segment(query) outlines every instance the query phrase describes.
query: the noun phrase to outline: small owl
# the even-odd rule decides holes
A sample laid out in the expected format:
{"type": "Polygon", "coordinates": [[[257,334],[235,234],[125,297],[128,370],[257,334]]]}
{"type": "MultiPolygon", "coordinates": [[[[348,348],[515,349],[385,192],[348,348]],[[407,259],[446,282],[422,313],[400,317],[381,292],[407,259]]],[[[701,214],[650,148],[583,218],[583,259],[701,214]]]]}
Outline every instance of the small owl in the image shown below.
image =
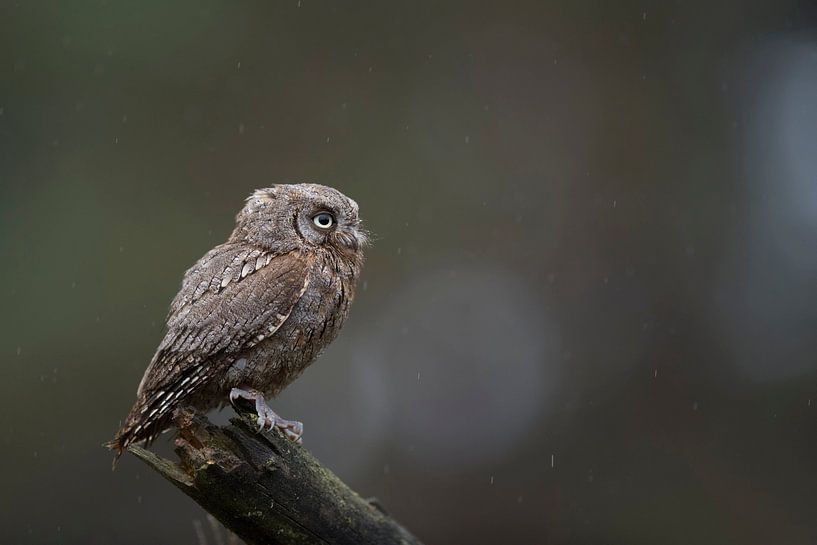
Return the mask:
{"type": "Polygon", "coordinates": [[[110,445],[118,458],[131,442],[150,441],[169,426],[174,409],[183,404],[205,411],[242,398],[254,403],[260,428],[277,428],[298,443],[304,430],[301,423],[280,418],[267,404],[264,396],[275,396],[301,374],[338,333],[347,316],[363,261],[362,249],[368,240],[359,220],[357,203],[333,188],[315,184],[278,185],[253,192],[236,218],[236,227],[226,242],[212,249],[185,273],[181,289],[172,302],[167,320],[167,332],[138,386],[136,402],[110,445]]]}

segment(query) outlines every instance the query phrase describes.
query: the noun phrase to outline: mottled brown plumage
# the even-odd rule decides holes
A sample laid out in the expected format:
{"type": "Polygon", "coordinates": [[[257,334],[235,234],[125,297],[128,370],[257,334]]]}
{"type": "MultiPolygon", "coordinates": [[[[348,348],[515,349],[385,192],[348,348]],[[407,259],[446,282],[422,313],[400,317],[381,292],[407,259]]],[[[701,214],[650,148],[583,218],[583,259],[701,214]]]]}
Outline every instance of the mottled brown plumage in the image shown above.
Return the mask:
{"type": "Polygon", "coordinates": [[[275,396],[298,376],[336,336],[349,311],[363,259],[362,248],[367,240],[360,226],[357,203],[335,190],[318,184],[296,184],[257,190],[236,217],[236,227],[227,241],[205,254],[184,276],[181,289],[171,304],[165,335],[138,388],[137,400],[110,446],[119,456],[130,443],[153,439],[168,426],[174,409],[183,404],[207,411],[239,397],[255,400],[260,425],[277,426],[298,440],[302,431],[300,423],[283,420],[267,408],[262,395],[275,396]]]}

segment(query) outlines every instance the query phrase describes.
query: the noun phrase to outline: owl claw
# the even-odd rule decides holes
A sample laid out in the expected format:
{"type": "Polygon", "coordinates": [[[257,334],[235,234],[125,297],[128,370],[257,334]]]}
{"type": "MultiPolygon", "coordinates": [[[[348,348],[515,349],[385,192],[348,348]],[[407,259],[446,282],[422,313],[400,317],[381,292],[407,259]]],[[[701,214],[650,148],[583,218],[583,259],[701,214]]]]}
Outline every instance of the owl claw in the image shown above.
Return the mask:
{"type": "Polygon", "coordinates": [[[268,428],[271,432],[275,427],[288,438],[298,444],[302,444],[303,426],[301,422],[288,420],[284,419],[275,413],[268,405],[262,393],[256,390],[248,388],[246,389],[232,388],[229,395],[230,402],[235,406],[236,399],[244,399],[255,402],[255,409],[258,416],[256,422],[259,427],[259,431],[264,431],[268,428]]]}
{"type": "Polygon", "coordinates": [[[284,434],[288,438],[298,444],[302,444],[303,426],[302,422],[285,420],[279,418],[279,419],[276,425],[284,434]]]}
{"type": "Polygon", "coordinates": [[[263,416],[258,416],[257,420],[257,424],[259,428],[259,431],[265,431],[265,428],[267,424],[267,419],[263,416]]]}

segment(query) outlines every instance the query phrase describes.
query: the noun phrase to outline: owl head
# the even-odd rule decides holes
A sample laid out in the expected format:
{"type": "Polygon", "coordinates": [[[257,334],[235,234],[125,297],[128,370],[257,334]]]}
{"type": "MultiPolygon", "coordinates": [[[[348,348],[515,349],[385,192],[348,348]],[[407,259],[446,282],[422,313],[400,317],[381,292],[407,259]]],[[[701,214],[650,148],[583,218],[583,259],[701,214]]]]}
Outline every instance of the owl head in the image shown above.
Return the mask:
{"type": "Polygon", "coordinates": [[[298,249],[306,250],[324,247],[347,253],[357,253],[367,244],[367,237],[358,215],[358,203],[333,188],[317,184],[304,183],[300,184],[281,184],[257,190],[247,198],[245,206],[236,216],[236,226],[231,237],[233,241],[243,240],[275,253],[282,253],[298,249]]]}

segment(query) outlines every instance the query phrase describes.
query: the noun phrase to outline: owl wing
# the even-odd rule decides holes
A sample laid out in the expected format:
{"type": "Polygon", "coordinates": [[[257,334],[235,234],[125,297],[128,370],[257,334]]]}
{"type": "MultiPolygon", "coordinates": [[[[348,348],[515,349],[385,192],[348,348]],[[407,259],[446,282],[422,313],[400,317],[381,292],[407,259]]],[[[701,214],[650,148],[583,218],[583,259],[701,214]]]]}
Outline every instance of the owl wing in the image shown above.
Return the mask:
{"type": "Polygon", "coordinates": [[[161,431],[160,424],[186,395],[202,386],[218,369],[214,369],[214,360],[222,356],[236,355],[275,333],[284,323],[308,287],[310,259],[297,251],[275,255],[245,245],[225,244],[213,249],[186,273],[180,291],[171,305],[167,323],[167,332],[140,384],[136,402],[117,438],[115,447],[125,448],[129,443],[154,436],[161,431]]]}

